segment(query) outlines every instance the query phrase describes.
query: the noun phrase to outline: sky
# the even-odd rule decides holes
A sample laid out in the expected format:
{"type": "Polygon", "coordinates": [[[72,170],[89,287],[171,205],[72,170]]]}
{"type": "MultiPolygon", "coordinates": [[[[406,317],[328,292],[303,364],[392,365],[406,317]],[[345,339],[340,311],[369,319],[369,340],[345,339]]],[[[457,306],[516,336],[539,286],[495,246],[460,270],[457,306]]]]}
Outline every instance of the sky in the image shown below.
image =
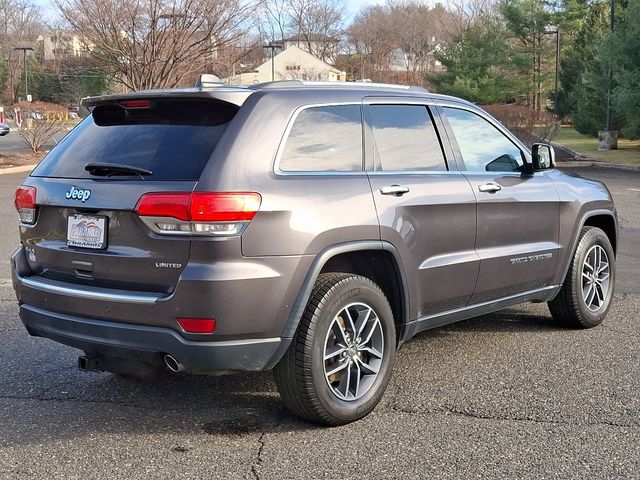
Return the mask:
{"type": "MultiPolygon", "coordinates": [[[[368,5],[383,4],[386,0],[344,0],[346,7],[347,11],[347,15],[350,21],[356,15],[362,6],[368,5]]],[[[35,0],[38,5],[40,5],[45,13],[46,19],[50,21],[55,17],[53,3],[51,0],[35,0]]]]}
{"type": "Polygon", "coordinates": [[[350,18],[353,18],[358,12],[362,6],[369,5],[383,4],[385,0],[346,0],[346,5],[348,14],[350,18]]]}

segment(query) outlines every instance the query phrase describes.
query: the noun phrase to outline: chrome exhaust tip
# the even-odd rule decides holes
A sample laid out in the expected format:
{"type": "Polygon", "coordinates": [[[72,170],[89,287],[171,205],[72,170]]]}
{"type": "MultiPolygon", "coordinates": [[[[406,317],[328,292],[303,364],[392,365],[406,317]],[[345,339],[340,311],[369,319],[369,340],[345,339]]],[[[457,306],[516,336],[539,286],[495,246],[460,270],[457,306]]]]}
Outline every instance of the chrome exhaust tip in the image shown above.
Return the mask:
{"type": "Polygon", "coordinates": [[[179,372],[184,371],[184,366],[180,363],[172,356],[168,354],[167,353],[164,357],[164,362],[168,369],[175,373],[179,372]]]}

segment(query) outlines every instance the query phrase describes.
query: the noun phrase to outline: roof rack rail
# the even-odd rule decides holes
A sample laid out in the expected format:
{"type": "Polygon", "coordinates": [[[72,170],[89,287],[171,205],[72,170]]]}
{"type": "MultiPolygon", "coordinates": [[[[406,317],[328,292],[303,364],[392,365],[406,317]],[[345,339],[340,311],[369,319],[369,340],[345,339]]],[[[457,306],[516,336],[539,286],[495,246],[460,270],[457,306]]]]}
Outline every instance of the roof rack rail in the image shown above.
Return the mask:
{"type": "Polygon", "coordinates": [[[428,90],[422,87],[411,85],[403,85],[383,83],[367,82],[357,81],[353,82],[337,81],[316,81],[294,80],[277,81],[267,82],[250,85],[247,88],[254,89],[274,89],[283,88],[306,87],[342,87],[361,88],[384,89],[390,89],[416,91],[429,94],[428,90]]]}

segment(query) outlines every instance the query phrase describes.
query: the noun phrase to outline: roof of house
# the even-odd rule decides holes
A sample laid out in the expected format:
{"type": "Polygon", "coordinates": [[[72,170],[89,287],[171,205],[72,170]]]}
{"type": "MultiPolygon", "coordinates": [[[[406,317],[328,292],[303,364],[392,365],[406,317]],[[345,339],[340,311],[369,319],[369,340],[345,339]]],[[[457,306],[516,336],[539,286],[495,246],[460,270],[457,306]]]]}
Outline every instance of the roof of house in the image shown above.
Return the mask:
{"type": "Polygon", "coordinates": [[[339,42],[339,39],[335,37],[325,35],[323,34],[311,33],[309,34],[299,34],[284,38],[285,43],[286,42],[326,42],[335,43],[339,42]]]}
{"type": "MultiPolygon", "coordinates": [[[[275,55],[273,61],[277,63],[277,62],[287,58],[288,56],[295,55],[305,57],[311,64],[315,64],[318,68],[322,68],[332,70],[336,72],[341,72],[340,70],[325,62],[303,49],[294,45],[292,45],[275,55]]],[[[270,59],[254,69],[258,71],[262,68],[266,68],[271,69],[272,60],[270,59]]]]}

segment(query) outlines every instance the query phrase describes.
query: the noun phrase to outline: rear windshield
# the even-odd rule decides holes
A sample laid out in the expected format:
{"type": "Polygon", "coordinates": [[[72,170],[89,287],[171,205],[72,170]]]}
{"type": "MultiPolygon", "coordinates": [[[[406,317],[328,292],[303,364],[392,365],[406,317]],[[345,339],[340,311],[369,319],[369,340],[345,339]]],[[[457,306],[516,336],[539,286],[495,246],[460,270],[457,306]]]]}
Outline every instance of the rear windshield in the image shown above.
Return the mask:
{"type": "MultiPolygon", "coordinates": [[[[197,180],[214,150],[220,138],[237,111],[237,107],[226,103],[198,100],[150,100],[148,108],[125,108],[118,104],[97,106],[89,116],[63,139],[42,161],[34,171],[33,176],[64,178],[98,178],[87,171],[84,166],[94,163],[123,165],[151,171],[143,177],[149,180],[197,180]]],[[[122,170],[108,177],[123,179],[122,170]]],[[[138,174],[131,174],[130,179],[143,179],[138,174]]]]}

